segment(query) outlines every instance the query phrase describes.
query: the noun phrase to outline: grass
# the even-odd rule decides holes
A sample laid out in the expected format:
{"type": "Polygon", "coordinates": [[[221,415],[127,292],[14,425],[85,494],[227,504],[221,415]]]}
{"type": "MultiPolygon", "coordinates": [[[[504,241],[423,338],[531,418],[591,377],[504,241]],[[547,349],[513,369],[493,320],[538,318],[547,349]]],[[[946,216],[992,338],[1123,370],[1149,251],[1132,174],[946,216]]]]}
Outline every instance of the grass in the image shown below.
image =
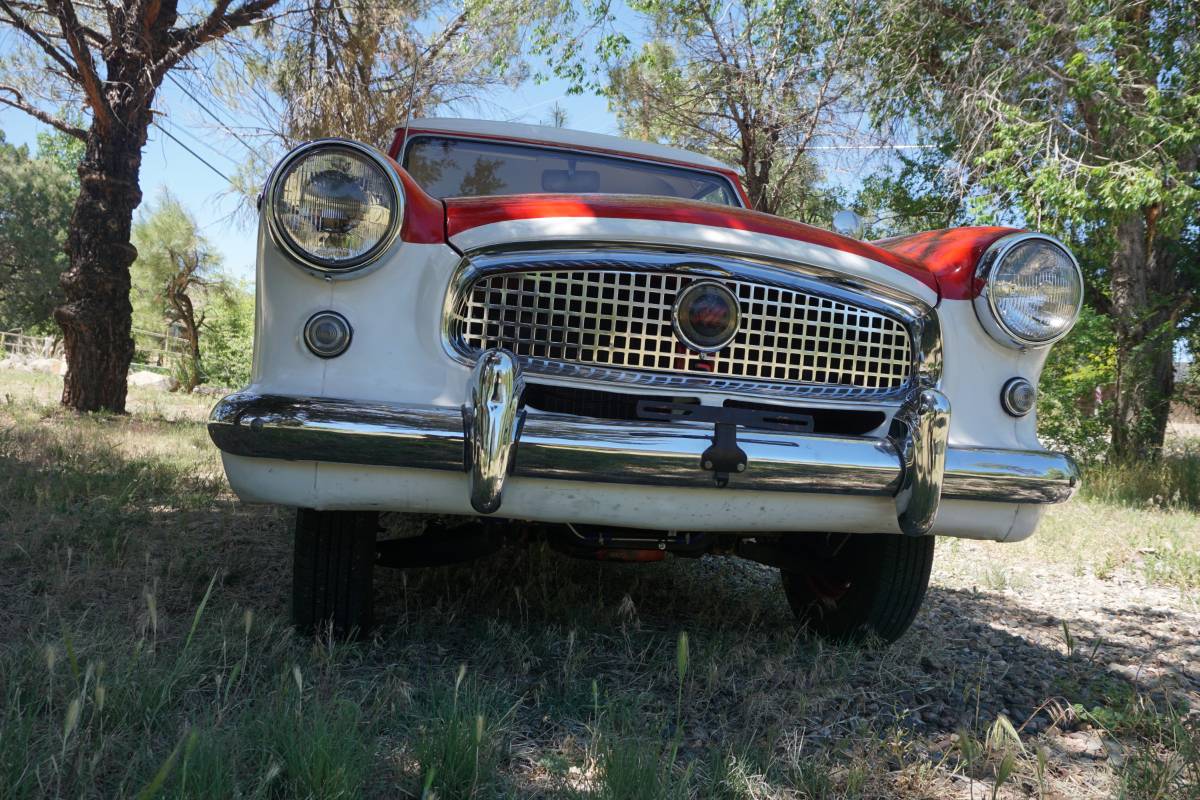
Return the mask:
{"type": "Polygon", "coordinates": [[[985,635],[992,619],[1037,618],[1012,596],[1042,580],[1028,566],[1094,575],[1102,569],[1175,591],[1198,586],[1186,556],[1199,548],[1200,526],[1191,511],[1086,500],[1052,510],[1036,538],[1010,546],[959,542],[939,548],[935,593],[911,635],[887,651],[832,647],[798,636],[773,574],[750,564],[709,559],[644,566],[572,562],[542,548],[508,551],[476,565],[379,575],[380,628],[371,641],[352,644],[296,637],[286,623],[290,517],[282,511],[241,507],[231,496],[200,423],[212,400],[135,392],[132,415],[76,417],[55,408],[57,378],[0,374],[0,798],[68,797],[257,798],[769,798],[997,796],[1195,798],[1200,741],[1188,697],[1109,672],[1094,654],[1095,640],[1070,626],[1051,641],[1013,640],[1031,676],[1050,669],[1064,676],[1036,697],[1067,731],[1090,729],[1121,748],[1122,760],[1091,761],[1054,749],[1056,740],[1024,729],[1025,717],[982,713],[977,703],[1003,684],[985,635]],[[959,568],[984,576],[989,593],[956,588],[951,572],[959,568]],[[956,640],[951,621],[978,620],[970,641],[956,640]]]}
{"type": "Polygon", "coordinates": [[[1089,471],[1081,489],[1081,497],[1105,503],[1140,508],[1146,507],[1200,511],[1200,445],[1193,441],[1171,450],[1159,460],[1116,465],[1105,465],[1089,471]]]}

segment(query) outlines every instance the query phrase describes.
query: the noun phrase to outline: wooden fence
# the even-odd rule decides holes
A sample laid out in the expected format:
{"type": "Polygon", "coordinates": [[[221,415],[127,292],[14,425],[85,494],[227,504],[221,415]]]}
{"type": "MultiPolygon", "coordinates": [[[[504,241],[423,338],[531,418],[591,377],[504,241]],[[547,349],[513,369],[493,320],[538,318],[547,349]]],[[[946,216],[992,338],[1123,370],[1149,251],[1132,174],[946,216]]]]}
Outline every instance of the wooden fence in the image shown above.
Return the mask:
{"type": "MultiPolygon", "coordinates": [[[[188,342],[185,338],[134,328],[132,332],[135,343],[135,357],[130,369],[169,372],[175,361],[188,353],[188,342]]],[[[64,358],[62,338],[54,336],[36,336],[24,334],[20,331],[0,332],[0,357],[15,356],[25,359],[50,358],[64,358]]]]}
{"type": "Polygon", "coordinates": [[[29,359],[38,358],[57,358],[62,357],[62,344],[59,338],[51,336],[35,336],[25,335],[18,331],[0,332],[0,351],[5,356],[16,356],[29,359]]]}

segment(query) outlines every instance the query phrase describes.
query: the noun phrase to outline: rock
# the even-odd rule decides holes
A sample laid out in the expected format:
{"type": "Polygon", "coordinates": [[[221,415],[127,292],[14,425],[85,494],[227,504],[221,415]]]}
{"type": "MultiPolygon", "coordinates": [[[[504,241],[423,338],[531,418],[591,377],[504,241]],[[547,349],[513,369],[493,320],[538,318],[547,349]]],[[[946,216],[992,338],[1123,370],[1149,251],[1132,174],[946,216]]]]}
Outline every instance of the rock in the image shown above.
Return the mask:
{"type": "Polygon", "coordinates": [[[44,358],[37,358],[28,362],[27,368],[33,371],[56,375],[65,375],[66,371],[66,362],[60,359],[44,358]]]}
{"type": "Polygon", "coordinates": [[[128,385],[146,388],[155,388],[167,391],[173,391],[177,386],[177,382],[170,376],[147,371],[137,371],[131,373],[128,378],[128,385]]]}
{"type": "Polygon", "coordinates": [[[1063,751],[1075,755],[1080,755],[1096,759],[1105,759],[1108,754],[1103,741],[1099,735],[1091,731],[1076,731],[1057,738],[1057,744],[1063,751]]]}

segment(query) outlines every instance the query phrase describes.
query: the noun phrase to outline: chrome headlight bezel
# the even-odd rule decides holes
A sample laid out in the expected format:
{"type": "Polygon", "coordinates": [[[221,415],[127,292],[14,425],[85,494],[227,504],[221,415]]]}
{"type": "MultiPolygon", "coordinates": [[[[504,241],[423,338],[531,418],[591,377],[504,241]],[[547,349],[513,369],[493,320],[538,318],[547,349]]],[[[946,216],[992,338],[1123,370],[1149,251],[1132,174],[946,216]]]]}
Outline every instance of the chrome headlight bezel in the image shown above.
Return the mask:
{"type": "Polygon", "coordinates": [[[991,337],[1001,344],[1020,350],[1049,347],[1069,334],[1078,320],[1082,308],[1084,281],[1082,271],[1073,253],[1061,241],[1048,234],[1026,232],[1013,234],[1000,238],[989,247],[980,259],[975,272],[976,282],[981,287],[973,303],[978,320],[991,337]],[[1042,339],[1033,339],[1015,332],[1006,322],[997,303],[993,285],[997,269],[1017,246],[1030,241],[1040,241],[1056,248],[1065,254],[1076,274],[1080,289],[1071,320],[1062,330],[1052,336],[1042,339]]]}
{"type": "Polygon", "coordinates": [[[295,148],[283,157],[270,174],[263,195],[266,204],[265,215],[268,231],[274,244],[300,267],[316,277],[335,280],[361,277],[379,266],[381,256],[390,249],[400,232],[404,216],[405,200],[403,187],[396,172],[377,150],[359,142],[338,138],[326,138],[306,143],[295,148]],[[373,164],[391,190],[394,210],[384,234],[369,250],[352,259],[325,259],[303,247],[295,241],[280,217],[280,194],[285,179],[297,163],[322,151],[331,149],[349,151],[373,164]]]}

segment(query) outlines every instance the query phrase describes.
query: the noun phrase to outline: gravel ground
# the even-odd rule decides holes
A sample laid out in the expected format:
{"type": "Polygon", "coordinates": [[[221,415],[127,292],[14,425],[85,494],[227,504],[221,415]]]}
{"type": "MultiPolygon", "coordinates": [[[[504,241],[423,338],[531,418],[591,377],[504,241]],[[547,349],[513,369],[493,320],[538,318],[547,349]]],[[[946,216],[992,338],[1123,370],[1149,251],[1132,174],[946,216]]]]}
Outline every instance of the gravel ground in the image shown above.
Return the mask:
{"type": "MultiPolygon", "coordinates": [[[[1012,579],[1020,588],[991,589],[981,585],[977,575],[995,544],[971,544],[972,552],[936,559],[929,594],[910,634],[890,650],[859,652],[846,669],[804,687],[808,695],[801,718],[788,720],[809,747],[833,747],[869,726],[874,732],[903,729],[914,747],[896,767],[936,763],[933,797],[991,796],[961,763],[960,738],[975,735],[980,741],[1001,714],[1012,722],[1029,754],[1040,751],[1047,760],[1049,791],[1026,777],[1002,788],[998,796],[1109,797],[1119,793],[1118,780],[1136,722],[1133,709],[1149,707],[1154,715],[1172,706],[1194,727],[1200,722],[1200,602],[1184,589],[1148,584],[1138,572],[1118,571],[1104,580],[1050,564],[1024,566],[1012,579]]],[[[703,559],[697,569],[711,573],[715,582],[760,595],[778,590],[774,571],[743,562],[703,559]]],[[[1177,794],[1168,789],[1161,797],[1200,797],[1200,786],[1177,794]]],[[[812,655],[792,660],[799,669],[812,669],[812,655]]],[[[769,613],[759,622],[771,627],[769,613]]]]}
{"type": "MultiPolygon", "coordinates": [[[[1175,695],[1200,708],[1200,601],[1182,589],[1145,583],[1141,576],[1124,570],[1102,580],[1091,575],[1076,575],[1052,565],[1022,569],[1018,588],[992,589],[981,586],[973,569],[961,569],[963,559],[936,558],[929,592],[913,627],[896,649],[916,651],[918,658],[910,664],[928,677],[905,698],[913,701],[897,713],[921,729],[946,732],[1003,714],[1029,734],[1047,730],[1051,725],[1068,730],[1077,726],[1062,690],[1087,697],[1113,687],[1100,685],[1104,678],[1161,696],[1175,695]],[[964,705],[964,692],[970,695],[970,704],[964,705]]],[[[745,591],[772,592],[779,590],[776,571],[746,562],[705,558],[700,569],[713,571],[715,579],[743,586],[745,591]]],[[[981,550],[1004,545],[973,545],[981,550]]]]}

